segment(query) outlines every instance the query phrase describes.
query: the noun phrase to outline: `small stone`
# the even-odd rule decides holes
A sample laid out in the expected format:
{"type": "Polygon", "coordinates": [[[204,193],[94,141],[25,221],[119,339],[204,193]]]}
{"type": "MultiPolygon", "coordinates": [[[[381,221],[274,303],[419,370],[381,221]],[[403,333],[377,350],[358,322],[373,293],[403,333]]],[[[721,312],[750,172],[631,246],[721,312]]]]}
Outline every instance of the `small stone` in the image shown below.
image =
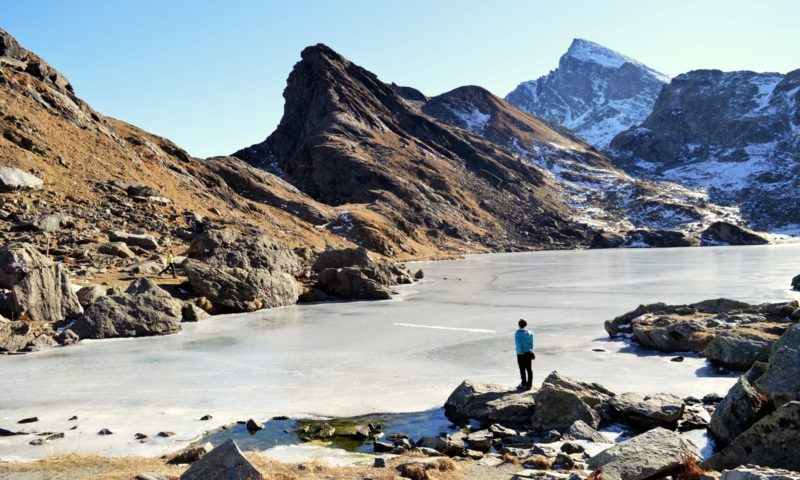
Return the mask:
{"type": "Polygon", "coordinates": [[[210,415],[205,415],[199,419],[202,421],[208,421],[214,418],[210,415]]]}
{"type": "Polygon", "coordinates": [[[583,453],[586,449],[581,445],[574,442],[566,442],[560,447],[561,451],[567,454],[583,453]]]}
{"type": "Polygon", "coordinates": [[[48,436],[46,438],[47,441],[52,440],[64,438],[64,433],[58,432],[60,433],[55,433],[48,436]]]}
{"type": "Polygon", "coordinates": [[[140,440],[148,438],[148,435],[147,435],[143,433],[136,433],[134,436],[135,439],[140,440]]]}
{"type": "Polygon", "coordinates": [[[685,359],[685,357],[681,356],[677,356],[670,359],[671,362],[677,362],[679,363],[684,361],[685,359]]]}
{"type": "Polygon", "coordinates": [[[19,424],[25,424],[37,422],[39,421],[39,418],[37,417],[28,417],[30,418],[25,418],[16,422],[19,424]]]}
{"type": "Polygon", "coordinates": [[[77,416],[73,416],[69,418],[68,421],[77,421],[78,419],[78,417],[77,416]]]}
{"type": "Polygon", "coordinates": [[[386,468],[388,464],[386,458],[380,457],[375,457],[373,467],[376,468],[386,468]]]}
{"type": "Polygon", "coordinates": [[[38,438],[28,442],[28,444],[34,446],[38,446],[45,445],[46,443],[46,439],[44,438],[38,438]]]}
{"type": "Polygon", "coordinates": [[[250,419],[246,422],[246,426],[247,430],[251,433],[256,432],[262,429],[264,427],[252,419],[250,419]]]}
{"type": "Polygon", "coordinates": [[[167,431],[162,431],[157,434],[157,436],[164,438],[167,438],[175,436],[176,434],[175,432],[167,431]]]}
{"type": "Polygon", "coordinates": [[[109,435],[113,435],[113,432],[105,427],[98,432],[98,435],[104,435],[102,436],[109,435]]]}

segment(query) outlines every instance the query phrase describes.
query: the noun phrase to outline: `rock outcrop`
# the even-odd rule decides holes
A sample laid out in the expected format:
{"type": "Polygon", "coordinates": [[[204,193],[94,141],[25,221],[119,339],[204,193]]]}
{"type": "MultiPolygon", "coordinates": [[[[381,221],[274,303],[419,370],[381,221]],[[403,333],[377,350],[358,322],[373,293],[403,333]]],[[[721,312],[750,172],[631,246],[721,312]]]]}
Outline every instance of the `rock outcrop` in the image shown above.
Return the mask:
{"type": "Polygon", "coordinates": [[[709,430],[720,445],[730,444],[733,440],[746,430],[757,420],[765,405],[765,398],[752,385],[747,375],[742,375],[713,412],[709,426],[709,430]]]}
{"type": "Polygon", "coordinates": [[[697,459],[702,457],[697,447],[677,433],[661,428],[656,428],[611,447],[590,458],[587,465],[593,469],[603,468],[603,480],[642,480],[650,478],[660,478],[678,472],[680,466],[689,455],[697,459]]]}
{"type": "Polygon", "coordinates": [[[0,289],[8,290],[0,301],[0,313],[16,319],[22,317],[36,321],[48,321],[52,322],[74,317],[80,314],[83,310],[76,295],[72,289],[66,267],[60,263],[54,263],[29,244],[16,242],[0,247],[0,289]]]}
{"type": "Polygon", "coordinates": [[[528,425],[535,408],[534,396],[532,392],[521,392],[498,385],[475,382],[467,380],[457,387],[448,398],[445,404],[445,413],[448,418],[457,423],[463,423],[471,419],[476,420],[486,426],[496,423],[512,426],[521,426],[528,425]]]}
{"type": "Polygon", "coordinates": [[[633,393],[623,393],[608,399],[608,403],[623,416],[627,423],[646,430],[657,427],[661,427],[674,430],[677,426],[684,413],[685,405],[683,399],[671,394],[663,394],[644,395],[633,393]]]}
{"type": "Polygon", "coordinates": [[[0,192],[12,192],[22,190],[37,190],[42,188],[44,182],[39,178],[25,171],[16,168],[6,167],[0,167],[0,192]]]}
{"type": "Polygon", "coordinates": [[[243,312],[294,304],[302,292],[294,276],[302,271],[300,259],[294,252],[258,231],[239,232],[227,230],[210,230],[193,240],[187,253],[188,258],[182,266],[195,293],[206,298],[223,310],[243,312]]]}
{"type": "Polygon", "coordinates": [[[302,297],[309,301],[324,300],[330,297],[349,299],[378,300],[391,298],[391,286],[399,284],[409,284],[415,281],[414,277],[403,265],[391,265],[387,263],[376,261],[371,257],[366,249],[361,247],[349,249],[336,249],[328,250],[319,254],[312,267],[316,274],[316,280],[313,290],[302,297]]]}
{"type": "Polygon", "coordinates": [[[794,322],[794,312],[798,311],[798,301],[754,305],[727,299],[714,299],[687,305],[667,305],[662,303],[638,306],[635,310],[605,322],[605,328],[611,337],[624,336],[633,337],[644,346],[667,352],[692,351],[704,354],[712,363],[735,369],[748,369],[756,360],[765,360],[770,348],[777,340],[794,322]]]}
{"type": "Polygon", "coordinates": [[[794,277],[791,282],[791,287],[795,290],[800,290],[800,275],[798,275],[794,277]]]}
{"type": "Polygon", "coordinates": [[[700,237],[702,246],[735,245],[761,245],[769,243],[767,239],[743,227],[726,222],[719,221],[712,224],[703,231],[700,237]]]}
{"type": "Polygon", "coordinates": [[[800,470],[800,458],[797,454],[797,447],[800,443],[800,401],[793,401],[780,406],[776,410],[760,420],[734,439],[732,443],[706,461],[704,466],[717,470],[733,468],[742,465],[751,464],[767,467],[780,468],[792,470],[800,470]]]}
{"type": "Polygon", "coordinates": [[[122,294],[102,296],[90,305],[81,317],[70,328],[82,339],[98,339],[120,337],[134,337],[160,335],[175,333],[181,330],[182,304],[167,292],[148,279],[136,279],[122,294]]]}

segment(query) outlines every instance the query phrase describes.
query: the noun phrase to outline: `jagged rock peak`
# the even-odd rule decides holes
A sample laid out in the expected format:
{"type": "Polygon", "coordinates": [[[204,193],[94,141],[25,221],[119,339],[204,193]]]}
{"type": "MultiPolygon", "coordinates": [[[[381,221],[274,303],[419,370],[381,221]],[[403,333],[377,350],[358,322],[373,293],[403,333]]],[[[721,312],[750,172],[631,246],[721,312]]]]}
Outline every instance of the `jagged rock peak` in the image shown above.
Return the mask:
{"type": "Polygon", "coordinates": [[[563,56],[568,57],[581,61],[595,63],[605,67],[617,69],[621,67],[626,63],[638,66],[652,73],[664,83],[668,83],[670,79],[668,76],[649,67],[634,59],[609,48],[588,40],[575,38],[572,42],[568,50],[563,56]]]}

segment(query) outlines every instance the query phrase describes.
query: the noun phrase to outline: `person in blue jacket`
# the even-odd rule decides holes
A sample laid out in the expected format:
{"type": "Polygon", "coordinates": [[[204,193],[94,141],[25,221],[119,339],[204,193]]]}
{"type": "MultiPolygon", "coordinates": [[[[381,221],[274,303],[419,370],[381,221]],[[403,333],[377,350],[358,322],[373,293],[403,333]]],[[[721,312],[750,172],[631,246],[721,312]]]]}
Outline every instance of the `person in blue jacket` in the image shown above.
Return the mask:
{"type": "Polygon", "coordinates": [[[518,323],[519,327],[515,334],[515,341],[517,358],[517,362],[519,367],[521,379],[521,383],[518,388],[528,390],[532,389],[532,361],[535,357],[534,352],[534,333],[526,329],[528,322],[524,319],[520,319],[518,323]]]}

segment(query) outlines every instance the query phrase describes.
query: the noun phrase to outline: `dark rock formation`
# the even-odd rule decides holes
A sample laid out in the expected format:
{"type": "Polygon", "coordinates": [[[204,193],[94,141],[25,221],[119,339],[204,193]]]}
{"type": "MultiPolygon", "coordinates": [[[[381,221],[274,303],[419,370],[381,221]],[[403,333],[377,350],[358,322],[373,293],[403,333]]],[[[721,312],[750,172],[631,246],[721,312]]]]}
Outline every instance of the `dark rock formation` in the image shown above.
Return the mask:
{"type": "Polygon", "coordinates": [[[682,232],[676,231],[654,230],[640,230],[627,231],[624,246],[630,248],[663,248],[692,246],[692,241],[682,232]]]}
{"type": "Polygon", "coordinates": [[[530,421],[536,431],[545,432],[552,430],[563,431],[570,427],[577,421],[581,421],[593,428],[597,428],[608,411],[608,401],[614,394],[600,385],[584,383],[562,375],[557,372],[552,372],[544,381],[540,390],[534,394],[536,409],[530,421]]]}
{"type": "Polygon", "coordinates": [[[485,425],[499,423],[504,425],[521,426],[528,424],[535,408],[533,392],[519,392],[502,386],[465,380],[448,398],[445,404],[445,415],[454,422],[460,423],[473,419],[485,425]]]}
{"type": "Polygon", "coordinates": [[[720,221],[712,224],[703,231],[700,238],[702,246],[731,245],[761,245],[770,243],[767,239],[745,228],[725,222],[720,221]]]}
{"type": "Polygon", "coordinates": [[[289,77],[284,95],[286,101],[284,115],[276,131],[264,142],[236,152],[235,156],[283,177],[315,199],[331,205],[365,204],[367,211],[350,210],[336,231],[349,239],[357,232],[368,237],[362,246],[389,256],[415,250],[414,243],[473,242],[499,249],[566,246],[587,243],[586,234],[570,220],[570,209],[548,183],[540,169],[471,134],[435,121],[417,111],[373,74],[353,64],[323,44],[305,49],[289,77]],[[382,226],[391,228],[376,236],[375,217],[383,217],[382,226]]]}
{"type": "Polygon", "coordinates": [[[233,440],[229,439],[195,462],[180,476],[180,480],[204,480],[208,479],[227,480],[260,480],[264,477],[244,455],[233,440]]]}
{"type": "Polygon", "coordinates": [[[608,402],[615,410],[619,412],[628,423],[646,430],[657,427],[661,427],[674,430],[677,426],[684,413],[685,406],[684,401],[675,395],[665,394],[642,395],[634,393],[623,393],[610,398],[608,402]]]}
{"type": "Polygon", "coordinates": [[[84,313],[70,328],[82,339],[89,338],[100,339],[104,338],[149,336],[175,333],[181,330],[182,304],[167,292],[148,279],[137,279],[131,283],[123,294],[102,296],[89,306],[84,313]]]}

